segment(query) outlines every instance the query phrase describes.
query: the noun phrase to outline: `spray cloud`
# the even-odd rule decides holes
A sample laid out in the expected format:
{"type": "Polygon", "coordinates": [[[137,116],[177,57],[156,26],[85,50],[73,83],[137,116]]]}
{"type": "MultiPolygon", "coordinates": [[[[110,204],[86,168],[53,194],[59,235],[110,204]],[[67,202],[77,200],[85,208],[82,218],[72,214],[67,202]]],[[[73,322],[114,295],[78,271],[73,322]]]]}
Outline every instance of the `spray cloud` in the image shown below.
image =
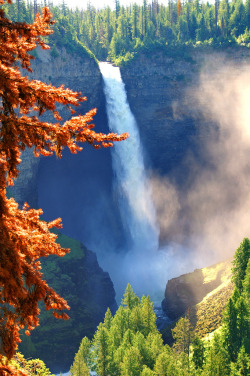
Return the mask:
{"type": "MultiPolygon", "coordinates": [[[[188,166],[187,184],[183,187],[179,186],[173,178],[154,176],[147,182],[141,167],[141,149],[134,160],[138,145],[134,145],[135,151],[127,149],[126,142],[116,147],[124,149],[123,154],[126,158],[126,164],[132,163],[132,169],[126,173],[120,163],[118,154],[116,161],[120,166],[116,169],[124,178],[121,185],[124,194],[127,198],[129,205],[123,203],[123,222],[133,230],[141,232],[139,238],[126,249],[113,249],[107,245],[102,237],[102,253],[98,257],[103,268],[109,272],[114,283],[119,298],[129,281],[137,294],[150,294],[153,299],[157,300],[156,292],[162,293],[168,279],[193,270],[196,267],[203,267],[232,256],[243,237],[249,236],[250,210],[250,159],[249,155],[250,145],[250,82],[249,67],[243,65],[239,68],[212,55],[211,59],[202,71],[198,87],[186,90],[184,108],[188,108],[196,119],[199,126],[197,145],[202,156],[202,162],[195,157],[191,150],[188,150],[182,166],[182,172],[188,166]],[[155,215],[160,228],[160,247],[157,242],[157,227],[155,223],[155,215]],[[146,220],[147,225],[139,228],[143,221],[139,214],[146,220]],[[152,198],[156,212],[149,202],[152,198]],[[135,193],[130,190],[133,184],[135,193]],[[139,158],[139,166],[135,160],[139,158]],[[137,216],[138,222],[133,223],[137,216]],[[145,192],[147,185],[149,190],[145,192]]],[[[183,117],[183,110],[178,112],[178,106],[174,103],[174,116],[183,117]]],[[[119,103],[118,111],[124,107],[119,103]]],[[[94,238],[92,249],[96,249],[94,238]]],[[[125,114],[120,113],[118,121],[125,114]]],[[[136,132],[131,139],[138,137],[136,132]]],[[[120,93],[115,99],[121,99],[120,93]]],[[[115,117],[114,113],[110,116],[115,117]]]]}
{"type": "MultiPolygon", "coordinates": [[[[188,185],[184,190],[165,178],[154,177],[151,182],[156,211],[161,233],[162,241],[177,242],[180,254],[189,254],[190,261],[189,272],[192,266],[201,267],[231,257],[243,238],[249,236],[250,210],[250,154],[250,81],[249,66],[241,64],[240,67],[213,56],[201,73],[199,86],[196,90],[190,89],[186,94],[187,101],[186,106],[190,105],[190,97],[196,104],[196,114],[198,107],[199,123],[203,120],[198,139],[202,141],[203,155],[206,161],[205,165],[196,160],[192,155],[188,154],[184,164],[189,165],[188,185]]],[[[180,271],[177,262],[175,270],[180,271]]]]}

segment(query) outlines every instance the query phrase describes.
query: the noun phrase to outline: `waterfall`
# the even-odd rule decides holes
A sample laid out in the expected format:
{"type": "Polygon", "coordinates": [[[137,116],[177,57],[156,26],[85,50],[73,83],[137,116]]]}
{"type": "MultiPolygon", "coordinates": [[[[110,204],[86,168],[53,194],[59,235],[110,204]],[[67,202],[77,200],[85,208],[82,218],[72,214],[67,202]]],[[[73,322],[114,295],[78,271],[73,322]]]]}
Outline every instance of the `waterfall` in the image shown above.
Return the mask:
{"type": "MultiPolygon", "coordinates": [[[[124,290],[128,281],[138,294],[152,294],[155,290],[155,282],[159,276],[159,269],[163,269],[163,255],[158,249],[158,240],[159,234],[154,207],[144,165],[143,152],[136,121],[130,109],[127,99],[125,86],[122,80],[119,68],[107,63],[100,63],[100,69],[103,77],[108,119],[110,131],[116,133],[129,132],[130,136],[127,140],[115,144],[112,150],[112,161],[115,178],[115,189],[118,195],[119,208],[124,226],[130,239],[129,246],[123,253],[123,257],[114,254],[107,264],[113,263],[116,267],[111,270],[108,268],[117,290],[117,285],[124,290]]],[[[161,288],[163,289],[166,280],[164,275],[161,288]]]]}
{"type": "Polygon", "coordinates": [[[120,143],[116,143],[111,153],[112,157],[113,168],[116,178],[116,182],[119,198],[119,205],[124,225],[131,238],[131,246],[139,252],[146,248],[153,249],[158,249],[158,230],[155,217],[154,207],[152,203],[150,191],[147,186],[143,157],[143,153],[136,121],[131,111],[128,103],[124,84],[122,81],[119,67],[115,67],[108,63],[100,63],[100,69],[102,73],[105,85],[104,88],[107,104],[107,111],[110,131],[116,133],[129,132],[130,136],[126,141],[120,143]]]}

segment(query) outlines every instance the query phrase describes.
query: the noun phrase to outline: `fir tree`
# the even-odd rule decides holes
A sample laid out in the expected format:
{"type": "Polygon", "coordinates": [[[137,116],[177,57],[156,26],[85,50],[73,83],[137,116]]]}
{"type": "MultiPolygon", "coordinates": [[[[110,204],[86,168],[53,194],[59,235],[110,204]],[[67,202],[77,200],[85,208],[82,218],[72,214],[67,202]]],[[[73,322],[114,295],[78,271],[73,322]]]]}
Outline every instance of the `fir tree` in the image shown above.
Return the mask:
{"type": "Polygon", "coordinates": [[[246,271],[246,270],[250,256],[250,241],[248,238],[244,238],[239,247],[236,251],[234,257],[233,264],[234,266],[232,270],[233,274],[233,275],[232,279],[240,293],[241,291],[242,293],[242,284],[245,277],[246,271]]]}

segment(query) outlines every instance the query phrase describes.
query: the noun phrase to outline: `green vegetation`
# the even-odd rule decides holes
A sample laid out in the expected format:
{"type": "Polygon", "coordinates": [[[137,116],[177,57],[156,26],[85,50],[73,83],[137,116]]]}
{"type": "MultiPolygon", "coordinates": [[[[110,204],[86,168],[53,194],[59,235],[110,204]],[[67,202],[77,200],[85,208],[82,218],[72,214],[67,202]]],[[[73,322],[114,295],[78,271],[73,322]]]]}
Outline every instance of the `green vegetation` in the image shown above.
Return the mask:
{"type": "Polygon", "coordinates": [[[210,294],[203,299],[202,302],[191,308],[190,317],[191,322],[195,327],[195,333],[201,338],[205,336],[215,330],[221,325],[222,319],[222,314],[224,310],[228,300],[232,294],[234,288],[233,284],[229,282],[223,286],[219,286],[219,288],[215,289],[212,294],[210,294]]]}
{"type": "MultiPolygon", "coordinates": [[[[200,0],[187,0],[183,3],[169,0],[168,5],[162,4],[157,0],[145,0],[141,6],[131,1],[131,5],[126,7],[120,5],[119,0],[115,0],[115,7],[113,11],[108,6],[100,10],[91,5],[91,1],[88,2],[87,10],[71,9],[66,6],[64,2],[59,6],[49,6],[57,22],[54,27],[54,35],[49,37],[49,41],[52,46],[64,47],[71,53],[90,56],[92,58],[111,61],[121,65],[129,62],[140,52],[147,54],[156,53],[159,49],[167,54],[175,54],[177,50],[181,50],[182,55],[186,47],[205,48],[212,46],[216,48],[226,47],[230,45],[237,45],[250,46],[250,0],[234,0],[230,2],[226,0],[216,0],[214,4],[208,2],[202,4],[200,0]]],[[[26,4],[23,0],[19,0],[5,8],[7,15],[14,20],[23,20],[30,22],[34,17],[34,7],[32,3],[26,4]]],[[[54,49],[51,56],[55,55],[54,49]]],[[[36,10],[40,11],[39,5],[36,10]]]]}
{"type": "Polygon", "coordinates": [[[53,376],[50,371],[42,360],[38,359],[25,359],[23,355],[21,353],[17,353],[13,359],[11,361],[11,365],[15,371],[16,369],[20,375],[39,376],[53,376]]]}
{"type": "MultiPolygon", "coordinates": [[[[92,337],[98,324],[103,319],[108,304],[100,296],[105,293],[105,290],[110,291],[109,282],[105,277],[102,270],[98,265],[95,256],[83,246],[80,242],[61,233],[57,230],[55,230],[58,236],[57,240],[63,248],[71,248],[71,252],[60,258],[54,256],[42,259],[42,268],[46,282],[52,286],[58,294],[62,294],[69,304],[71,308],[69,312],[70,320],[58,320],[53,317],[49,311],[46,311],[44,305],[41,304],[40,324],[35,330],[31,332],[30,336],[22,335],[22,341],[19,346],[19,350],[23,353],[25,357],[38,357],[44,360],[49,367],[61,366],[63,369],[67,369],[72,362],[76,348],[84,335],[92,337]],[[63,357],[59,356],[63,353],[63,357]]],[[[109,301],[112,302],[112,296],[109,301]]]]}
{"type": "MultiPolygon", "coordinates": [[[[153,305],[149,298],[144,296],[139,299],[128,284],[121,305],[113,317],[110,310],[106,312],[104,320],[99,325],[91,341],[88,337],[83,338],[70,370],[70,376],[88,376],[92,373],[101,376],[183,376],[189,375],[196,376],[248,376],[250,371],[249,301],[250,295],[249,283],[250,277],[250,260],[248,250],[249,239],[244,239],[239,248],[235,253],[234,264],[243,271],[244,278],[241,284],[241,292],[235,287],[223,315],[221,328],[208,336],[202,339],[195,335],[195,328],[192,324],[189,315],[180,319],[172,330],[175,341],[172,348],[163,343],[163,339],[156,326],[156,318],[153,305]],[[239,251],[245,255],[239,259],[239,251]]],[[[27,360],[18,352],[11,365],[21,372],[25,371],[29,376],[51,376],[50,371],[40,359],[27,360]]],[[[233,267],[233,280],[236,281],[237,271],[233,267]]],[[[67,237],[63,240],[68,242],[67,237]]]]}
{"type": "Polygon", "coordinates": [[[250,240],[244,239],[235,255],[233,273],[233,281],[238,283],[241,277],[241,291],[234,284],[234,290],[232,295],[229,299],[223,315],[221,329],[208,338],[199,338],[195,333],[195,327],[191,324],[190,316],[182,317],[172,330],[174,341],[172,348],[163,343],[162,337],[157,328],[153,305],[148,297],[144,296],[140,299],[135,295],[130,285],[127,286],[122,303],[113,318],[111,312],[107,311],[104,321],[99,325],[92,341],[85,337],[82,341],[70,371],[70,376],[86,376],[93,372],[101,376],[140,376],[196,375],[205,376],[240,376],[249,375],[250,370],[249,311],[249,277],[250,267],[248,246],[250,240]]]}
{"type": "MultiPolygon", "coordinates": [[[[169,304],[178,307],[182,307],[178,315],[174,316],[174,321],[162,331],[163,338],[165,343],[172,345],[173,343],[172,330],[180,316],[184,317],[185,313],[189,315],[190,322],[195,329],[195,333],[199,338],[203,338],[221,326],[223,313],[229,299],[232,295],[234,289],[234,285],[232,281],[232,259],[225,261],[202,269],[198,269],[191,273],[186,274],[182,276],[182,283],[178,284],[172,291],[171,295],[168,298],[169,304]],[[185,302],[185,306],[183,306],[183,302],[185,302]]],[[[178,312],[178,308],[176,308],[174,312],[178,312]]]]}

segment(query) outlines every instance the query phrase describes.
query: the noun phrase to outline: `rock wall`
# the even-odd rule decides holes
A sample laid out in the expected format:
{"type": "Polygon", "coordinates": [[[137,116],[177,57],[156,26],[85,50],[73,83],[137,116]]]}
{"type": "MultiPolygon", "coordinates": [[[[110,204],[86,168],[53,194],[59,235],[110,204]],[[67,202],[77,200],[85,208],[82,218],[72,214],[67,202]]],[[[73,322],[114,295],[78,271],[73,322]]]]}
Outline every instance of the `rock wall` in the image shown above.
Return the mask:
{"type": "MultiPolygon", "coordinates": [[[[248,48],[231,48],[220,50],[209,48],[183,48],[183,51],[177,49],[165,54],[158,52],[150,54],[141,54],[129,64],[120,69],[126,87],[129,103],[137,121],[144,150],[144,157],[149,178],[152,178],[157,218],[160,226],[160,243],[162,247],[170,243],[177,243],[188,249],[195,247],[190,242],[193,236],[203,237],[202,233],[206,233],[206,227],[212,226],[212,217],[220,206],[221,213],[227,213],[232,201],[230,194],[235,197],[235,193],[230,191],[229,186],[233,186],[235,180],[239,180],[237,176],[222,190],[218,178],[218,174],[221,181],[232,178],[223,171],[229,170],[230,163],[224,168],[224,160],[218,156],[218,149],[225,155],[223,147],[222,135],[225,130],[220,127],[221,120],[218,115],[216,119],[206,106],[206,100],[211,103],[212,99],[202,97],[202,79],[205,75],[214,79],[216,72],[228,71],[232,64],[233,68],[231,77],[241,72],[245,64],[250,62],[250,52],[248,48]],[[215,181],[216,189],[221,192],[226,189],[228,194],[220,197],[212,197],[211,190],[205,195],[201,184],[209,184],[208,178],[206,183],[201,179],[207,172],[215,181]],[[208,206],[211,200],[211,206],[202,212],[203,204],[208,206]],[[203,202],[198,202],[203,194],[204,198],[203,202]],[[194,202],[189,202],[191,196],[194,202]]],[[[228,248],[237,245],[241,237],[229,241],[228,248]]],[[[208,262],[213,263],[220,259],[216,256],[208,262]]],[[[232,99],[229,110],[233,108],[234,104],[232,99]]],[[[223,99],[218,106],[223,107],[223,99]]],[[[240,141],[241,136],[240,131],[237,137],[240,141]]],[[[230,249],[226,257],[233,253],[230,249]]],[[[235,128],[232,120],[231,129],[235,128]]],[[[233,117],[238,112],[236,108],[233,117]]],[[[234,224],[231,229],[236,229],[234,224]]],[[[218,249],[214,252],[218,255],[218,249]]]]}
{"type": "Polygon", "coordinates": [[[188,48],[181,51],[171,51],[168,55],[158,52],[150,54],[141,54],[129,64],[121,68],[121,73],[126,87],[129,103],[138,123],[141,137],[145,150],[145,158],[148,169],[152,169],[163,175],[170,174],[183,184],[183,174],[188,175],[188,166],[185,165],[185,171],[181,170],[177,173],[178,166],[183,162],[189,150],[204,162],[202,154],[205,134],[214,126],[213,122],[205,120],[197,104],[197,88],[200,82],[201,71],[215,73],[219,65],[234,63],[240,67],[244,62],[250,61],[250,53],[248,48],[236,49],[230,48],[221,50],[211,49],[196,49],[188,48]]]}
{"type": "MultiPolygon", "coordinates": [[[[33,73],[29,74],[32,79],[39,80],[48,84],[58,87],[62,85],[66,88],[70,88],[74,91],[81,92],[83,96],[87,96],[87,101],[81,102],[79,107],[75,107],[76,114],[84,114],[92,108],[97,108],[98,110],[95,120],[95,124],[99,131],[104,131],[107,126],[105,106],[105,100],[102,88],[102,78],[97,64],[95,60],[87,57],[80,57],[76,55],[69,55],[65,49],[60,50],[57,57],[52,57],[50,50],[43,50],[37,47],[36,54],[36,58],[32,62],[33,73]]],[[[14,195],[19,203],[22,204],[26,201],[33,207],[38,207],[38,189],[37,174],[39,165],[43,164],[42,158],[34,158],[32,150],[26,150],[22,155],[22,163],[20,167],[20,176],[12,190],[14,195]]],[[[63,105],[58,105],[58,110],[65,121],[71,117],[70,113],[63,105]]],[[[52,115],[48,113],[43,117],[48,121],[53,121],[54,119],[52,115]]],[[[22,73],[27,75],[27,70],[22,73]]]]}
{"type": "Polygon", "coordinates": [[[102,321],[108,307],[114,315],[117,308],[115,300],[115,293],[113,285],[108,273],[104,272],[99,265],[95,254],[87,249],[79,242],[62,234],[57,231],[59,243],[64,247],[70,248],[71,252],[62,258],[52,256],[43,261],[43,270],[44,276],[49,285],[53,287],[58,294],[66,299],[70,307],[69,316],[69,320],[59,320],[54,318],[50,312],[45,311],[41,304],[40,326],[31,332],[30,337],[23,336],[23,341],[19,347],[24,356],[42,359],[50,369],[51,371],[56,373],[68,371],[73,362],[74,356],[78,349],[81,341],[84,336],[92,337],[98,324],[102,321]]]}
{"type": "Polygon", "coordinates": [[[230,283],[231,285],[231,275],[232,277],[231,269],[232,267],[231,260],[201,269],[197,269],[194,271],[169,280],[167,283],[165,291],[165,297],[162,303],[162,307],[167,316],[173,320],[177,319],[186,313],[188,309],[202,301],[204,297],[220,286],[222,288],[226,286],[230,283]]]}
{"type": "MultiPolygon", "coordinates": [[[[51,256],[44,264],[43,269],[47,282],[53,286],[58,293],[67,300],[71,308],[69,321],[55,320],[50,313],[42,312],[40,321],[41,325],[28,337],[24,336],[20,349],[27,357],[38,357],[44,360],[53,372],[68,371],[83,336],[91,337],[102,320],[108,307],[114,313],[117,308],[113,284],[108,273],[99,266],[96,255],[80,243],[64,235],[59,235],[59,241],[64,247],[72,249],[70,254],[61,259],[51,256]]],[[[22,162],[20,166],[20,174],[11,192],[21,205],[26,201],[32,207],[41,207],[44,211],[44,219],[62,217],[70,229],[79,226],[79,234],[84,227],[83,221],[77,221],[77,215],[81,214],[82,206],[87,207],[96,196],[101,196],[107,208],[109,204],[112,181],[112,169],[110,153],[108,149],[99,153],[92,148],[86,147],[83,152],[73,156],[66,150],[62,159],[41,157],[35,158],[32,150],[28,149],[22,155],[22,162]],[[68,210],[67,203],[71,207],[73,199],[75,214],[68,210]],[[79,182],[78,176],[82,177],[83,181],[79,182]],[[61,214],[60,208],[66,211],[61,214]],[[81,199],[86,200],[83,205],[81,199]]],[[[63,49],[57,57],[52,57],[49,51],[38,50],[36,59],[32,64],[33,72],[30,77],[57,86],[63,85],[75,91],[80,91],[89,99],[76,108],[77,114],[84,114],[92,108],[98,107],[98,112],[95,118],[96,131],[101,132],[107,132],[107,123],[101,75],[97,64],[94,59],[70,55],[63,49]]],[[[70,112],[58,105],[59,112],[65,121],[70,117],[70,112]]],[[[53,120],[51,116],[46,115],[45,121],[53,120]]],[[[94,211],[92,205],[89,212],[94,211]]]]}

